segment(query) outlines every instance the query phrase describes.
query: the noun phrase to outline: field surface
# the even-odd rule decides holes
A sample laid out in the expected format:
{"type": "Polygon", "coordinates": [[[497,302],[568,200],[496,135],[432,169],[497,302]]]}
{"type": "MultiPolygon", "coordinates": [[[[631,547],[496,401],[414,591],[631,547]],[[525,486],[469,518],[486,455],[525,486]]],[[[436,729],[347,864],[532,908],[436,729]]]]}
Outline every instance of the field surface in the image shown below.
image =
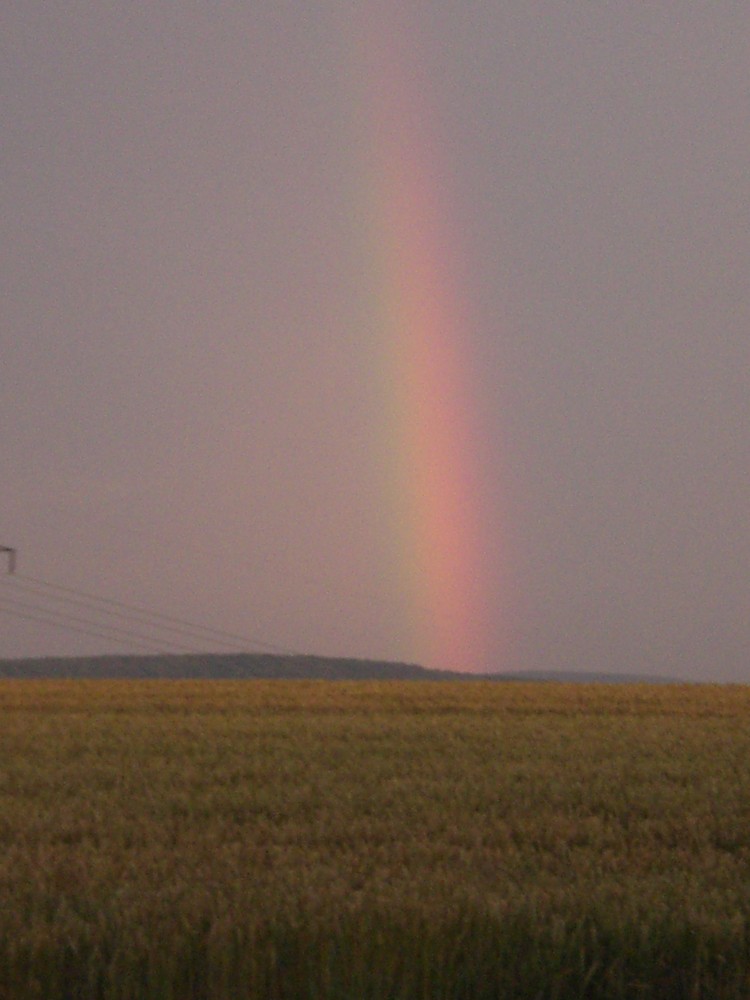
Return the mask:
{"type": "Polygon", "coordinates": [[[0,682],[0,998],[95,1000],[99,998],[425,1000],[620,998],[746,998],[750,996],[750,688],[417,683],[411,682],[0,682]]]}

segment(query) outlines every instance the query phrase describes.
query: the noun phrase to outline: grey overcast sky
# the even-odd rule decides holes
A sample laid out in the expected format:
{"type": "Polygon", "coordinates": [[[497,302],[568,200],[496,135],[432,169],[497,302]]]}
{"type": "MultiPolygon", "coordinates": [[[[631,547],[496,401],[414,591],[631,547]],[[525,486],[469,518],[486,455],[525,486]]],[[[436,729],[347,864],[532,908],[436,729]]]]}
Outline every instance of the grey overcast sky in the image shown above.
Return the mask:
{"type": "MultiPolygon", "coordinates": [[[[414,5],[410,18],[373,2],[116,2],[26,0],[5,4],[0,15],[2,316],[0,332],[0,544],[15,545],[25,574],[314,653],[402,659],[475,670],[550,669],[643,672],[719,681],[750,681],[750,7],[746,2],[666,0],[622,3],[434,0],[414,5]],[[412,625],[416,599],[403,582],[412,555],[399,497],[411,489],[408,466],[392,479],[404,441],[393,413],[376,242],[378,202],[370,193],[400,148],[383,142],[368,94],[389,83],[425,116],[432,176],[413,175],[414,190],[429,184],[452,244],[445,255],[466,321],[451,336],[468,381],[479,555],[473,568],[481,584],[466,614],[479,659],[447,663],[412,625]],[[378,79],[392,60],[394,81],[378,79]]],[[[0,610],[0,656],[88,653],[125,648],[8,613],[0,610]]],[[[0,601],[18,596],[6,578],[0,601]]]]}

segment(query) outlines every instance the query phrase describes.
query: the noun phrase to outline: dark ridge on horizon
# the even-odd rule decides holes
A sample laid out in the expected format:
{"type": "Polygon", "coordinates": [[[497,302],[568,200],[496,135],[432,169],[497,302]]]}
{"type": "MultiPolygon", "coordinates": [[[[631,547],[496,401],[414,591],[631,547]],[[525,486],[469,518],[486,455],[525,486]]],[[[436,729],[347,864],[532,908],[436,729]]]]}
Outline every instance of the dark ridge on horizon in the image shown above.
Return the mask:
{"type": "Polygon", "coordinates": [[[679,679],[656,676],[586,672],[549,672],[539,671],[473,674],[427,668],[410,663],[310,655],[288,655],[261,653],[233,654],[208,653],[175,655],[104,655],[84,657],[57,657],[0,659],[0,679],[72,679],[131,680],[143,679],[198,680],[330,680],[479,681],[593,683],[682,683],[679,679]]]}
{"type": "Polygon", "coordinates": [[[236,654],[207,653],[201,654],[137,655],[121,654],[84,657],[54,657],[0,660],[0,678],[77,679],[193,679],[240,680],[244,679],[323,680],[449,680],[472,679],[469,675],[426,669],[415,664],[310,655],[259,653],[236,654]]]}

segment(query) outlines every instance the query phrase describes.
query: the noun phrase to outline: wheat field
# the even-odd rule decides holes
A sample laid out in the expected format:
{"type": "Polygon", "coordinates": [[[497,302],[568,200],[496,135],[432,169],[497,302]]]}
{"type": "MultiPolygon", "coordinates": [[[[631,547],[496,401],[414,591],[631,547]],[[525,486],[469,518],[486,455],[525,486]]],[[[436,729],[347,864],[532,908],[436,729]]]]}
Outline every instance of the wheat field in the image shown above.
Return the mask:
{"type": "Polygon", "coordinates": [[[650,686],[396,682],[3,682],[0,691],[0,997],[83,1000],[154,998],[412,1000],[627,998],[740,998],[750,994],[750,687],[650,686]]]}

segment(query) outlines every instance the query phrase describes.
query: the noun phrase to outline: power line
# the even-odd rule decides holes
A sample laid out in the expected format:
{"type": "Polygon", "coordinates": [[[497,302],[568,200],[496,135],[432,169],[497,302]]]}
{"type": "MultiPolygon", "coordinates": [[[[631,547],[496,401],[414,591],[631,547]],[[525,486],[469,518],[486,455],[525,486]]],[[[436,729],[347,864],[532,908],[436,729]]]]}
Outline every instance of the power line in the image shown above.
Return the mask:
{"type": "MultiPolygon", "coordinates": [[[[21,619],[38,623],[55,626],[73,632],[91,637],[100,638],[110,640],[116,638],[101,631],[83,628],[40,615],[24,613],[7,608],[0,604],[0,613],[21,619]]],[[[153,648],[131,638],[124,638],[120,637],[115,640],[124,643],[152,655],[159,655],[153,653],[153,648]]]]}
{"type": "MultiPolygon", "coordinates": [[[[261,639],[256,636],[249,636],[218,629],[185,619],[150,610],[141,606],[131,604],[112,598],[95,595],[67,586],[62,585],[24,574],[16,573],[13,578],[15,583],[29,583],[65,595],[71,595],[77,599],[108,607],[119,608],[150,620],[149,624],[157,628],[168,629],[170,625],[159,625],[160,621],[176,626],[175,631],[192,632],[194,638],[207,638],[212,637],[230,645],[243,644],[243,652],[249,647],[257,647],[283,655],[300,655],[298,652],[261,639]]],[[[50,597],[54,600],[62,600],[62,597],[50,597]]],[[[102,608],[103,613],[115,614],[106,611],[102,608]]]]}
{"type": "MultiPolygon", "coordinates": [[[[4,610],[12,612],[18,608],[23,613],[31,612],[54,616],[54,620],[49,619],[50,623],[65,627],[68,622],[74,622],[76,627],[84,626],[106,631],[110,634],[102,637],[114,639],[118,641],[122,639],[140,644],[145,648],[153,649],[157,644],[161,645],[165,642],[162,637],[144,634],[106,622],[94,621],[52,608],[37,605],[11,597],[4,600],[11,606],[4,610]],[[147,642],[154,645],[146,646],[147,642]]],[[[194,655],[197,651],[193,648],[187,648],[171,642],[172,649],[164,648],[157,648],[157,652],[167,654],[175,652],[194,655]]]]}
{"type": "MultiPolygon", "coordinates": [[[[25,597],[27,593],[55,603],[71,604],[98,615],[102,614],[139,625],[143,625],[161,632],[175,633],[178,638],[188,640],[196,639],[218,641],[221,645],[234,647],[229,651],[238,652],[245,652],[247,647],[225,640],[215,640],[210,636],[205,634],[199,627],[193,628],[161,622],[153,613],[148,614],[122,611],[113,608],[97,606],[91,599],[52,593],[48,589],[15,577],[12,581],[5,577],[0,577],[0,584],[15,590],[20,590],[25,597]]],[[[159,641],[173,643],[172,637],[159,636],[159,641]]],[[[64,613],[58,608],[54,608],[55,613],[64,613]]]]}

